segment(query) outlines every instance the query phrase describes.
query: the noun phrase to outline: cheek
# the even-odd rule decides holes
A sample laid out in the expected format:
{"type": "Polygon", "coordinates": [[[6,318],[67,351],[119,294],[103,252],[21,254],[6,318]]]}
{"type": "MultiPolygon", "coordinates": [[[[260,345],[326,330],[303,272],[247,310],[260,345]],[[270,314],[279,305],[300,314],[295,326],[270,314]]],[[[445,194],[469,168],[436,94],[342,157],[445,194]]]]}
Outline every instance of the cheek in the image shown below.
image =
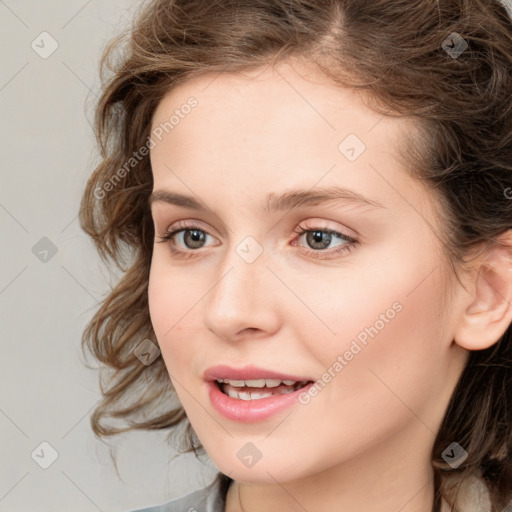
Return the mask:
{"type": "Polygon", "coordinates": [[[321,279],[317,287],[302,286],[300,292],[329,328],[331,335],[324,328],[324,336],[317,338],[325,341],[330,348],[347,349],[353,339],[358,339],[363,347],[369,347],[373,340],[377,353],[380,348],[404,350],[414,346],[416,350],[429,352],[435,347],[440,334],[438,330],[442,323],[443,299],[446,284],[441,273],[442,263],[432,249],[435,240],[425,232],[421,237],[411,228],[411,232],[379,248],[366,249],[360,258],[354,259],[357,263],[328,279],[321,279]]]}
{"type": "Polygon", "coordinates": [[[315,318],[299,319],[302,333],[299,337],[308,348],[310,357],[319,370],[318,393],[314,396],[304,397],[296,417],[297,424],[318,434],[318,443],[300,455],[313,461],[320,466],[327,462],[335,464],[342,453],[348,457],[365,450],[410,424],[416,424],[427,437],[431,433],[420,421],[434,429],[444,404],[440,400],[447,384],[448,359],[442,345],[443,330],[440,295],[444,290],[440,272],[436,271],[426,277],[436,265],[421,258],[404,259],[393,271],[386,265],[387,272],[374,271],[342,280],[344,284],[329,282],[329,286],[316,294],[304,291],[303,297],[316,307],[315,311],[336,334],[320,329],[311,337],[313,330],[306,327],[315,318]]]}
{"type": "Polygon", "coordinates": [[[170,373],[173,374],[177,368],[183,368],[189,353],[187,349],[190,345],[183,342],[193,330],[193,322],[197,321],[197,317],[194,313],[193,309],[201,299],[201,294],[194,291],[183,272],[170,272],[158,259],[154,258],[151,267],[148,288],[148,297],[149,309],[152,325],[161,350],[164,361],[170,373]]]}
{"type": "Polygon", "coordinates": [[[436,389],[440,392],[446,383],[448,359],[446,350],[449,343],[449,330],[443,322],[442,297],[445,285],[440,270],[440,262],[434,260],[431,252],[403,247],[400,252],[401,258],[385,258],[365,267],[369,271],[348,273],[342,282],[329,282],[322,292],[308,297],[326,323],[334,333],[317,336],[315,344],[309,343],[310,351],[326,371],[321,378],[332,382],[321,392],[326,410],[351,411],[354,417],[364,418],[367,413],[363,410],[370,405],[375,410],[381,408],[408,413],[403,403],[420,411],[431,398],[436,389]]]}

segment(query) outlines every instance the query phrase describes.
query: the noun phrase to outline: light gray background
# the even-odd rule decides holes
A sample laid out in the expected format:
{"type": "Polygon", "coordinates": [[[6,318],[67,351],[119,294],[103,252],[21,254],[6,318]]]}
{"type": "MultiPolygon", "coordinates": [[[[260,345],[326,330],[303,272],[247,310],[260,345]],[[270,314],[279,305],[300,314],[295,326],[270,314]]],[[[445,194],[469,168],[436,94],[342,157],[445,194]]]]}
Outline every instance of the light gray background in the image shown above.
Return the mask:
{"type": "Polygon", "coordinates": [[[97,371],[84,368],[79,346],[82,330],[113,280],[102,265],[90,241],[79,228],[77,214],[82,188],[98,161],[90,122],[99,84],[97,69],[100,52],[107,40],[130,21],[136,0],[0,0],[0,138],[1,142],[0,221],[2,236],[0,247],[0,313],[1,317],[0,410],[1,453],[0,458],[0,512],[34,511],[39,512],[118,512],[166,501],[208,484],[217,471],[212,464],[202,465],[191,454],[171,460],[175,454],[166,447],[164,433],[141,432],[113,438],[121,480],[116,475],[107,447],[93,436],[89,423],[90,412],[100,397],[97,371]],[[45,60],[30,46],[45,30],[58,42],[58,49],[45,60]],[[43,263],[31,250],[45,236],[57,247],[57,253],[43,263]],[[39,444],[46,441],[58,452],[58,458],[44,470],[31,456],[42,462],[50,456],[49,450],[39,444]]]}

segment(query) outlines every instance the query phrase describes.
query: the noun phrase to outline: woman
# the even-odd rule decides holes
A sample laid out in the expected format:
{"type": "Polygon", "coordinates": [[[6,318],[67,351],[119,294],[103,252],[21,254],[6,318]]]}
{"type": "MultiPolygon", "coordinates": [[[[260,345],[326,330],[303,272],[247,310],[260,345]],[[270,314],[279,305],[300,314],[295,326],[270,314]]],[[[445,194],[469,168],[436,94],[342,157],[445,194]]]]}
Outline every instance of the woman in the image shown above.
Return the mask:
{"type": "Polygon", "coordinates": [[[210,486],[151,510],[268,511],[503,511],[512,499],[512,342],[510,332],[512,317],[512,23],[504,6],[496,0],[330,1],[220,1],[213,3],[155,0],[145,5],[131,30],[108,46],[102,65],[112,68],[97,109],[97,134],[103,160],[88,181],[80,211],[81,226],[95,241],[101,256],[118,264],[125,272],[86,329],[83,344],[115,374],[91,420],[94,431],[101,437],[132,429],[170,429],[186,426],[187,450],[205,451],[221,472],[210,486]],[[125,429],[104,424],[101,419],[111,415],[126,420],[125,429]],[[120,46],[124,52],[117,63],[109,60],[120,46]],[[123,246],[131,251],[126,265],[123,246]]]}

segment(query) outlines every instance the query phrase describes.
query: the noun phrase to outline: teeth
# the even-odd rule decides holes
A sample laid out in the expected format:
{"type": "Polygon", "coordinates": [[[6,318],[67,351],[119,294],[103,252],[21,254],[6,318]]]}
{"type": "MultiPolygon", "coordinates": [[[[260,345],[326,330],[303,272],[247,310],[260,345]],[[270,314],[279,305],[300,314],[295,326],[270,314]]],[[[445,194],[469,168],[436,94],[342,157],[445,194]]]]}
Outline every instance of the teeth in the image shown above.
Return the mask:
{"type": "Polygon", "coordinates": [[[263,388],[264,387],[266,383],[265,379],[259,379],[257,380],[249,380],[245,381],[246,386],[249,387],[263,388]]]}
{"type": "Polygon", "coordinates": [[[245,380],[217,379],[217,382],[221,383],[229,384],[230,386],[240,388],[245,387],[264,388],[262,387],[273,388],[277,387],[283,384],[289,386],[296,384],[296,381],[290,380],[268,379],[254,379],[243,381],[245,380]]]}
{"type": "Polygon", "coordinates": [[[245,386],[245,382],[242,380],[230,380],[224,379],[224,382],[234,387],[243,387],[245,386]]]}
{"type": "MultiPolygon", "coordinates": [[[[269,391],[238,391],[228,386],[225,390],[226,394],[230,397],[236,399],[240,399],[245,401],[256,400],[273,396],[275,396],[273,392],[269,391]]],[[[294,391],[292,388],[288,390],[283,390],[280,394],[286,394],[290,393],[294,391]]]]}
{"type": "Polygon", "coordinates": [[[250,394],[250,398],[251,400],[255,400],[265,398],[272,396],[273,396],[271,392],[259,391],[251,391],[251,392],[247,394],[250,394]]]}
{"type": "Polygon", "coordinates": [[[231,388],[227,388],[226,390],[225,388],[225,393],[231,398],[239,399],[239,395],[238,392],[231,388]]]}
{"type": "Polygon", "coordinates": [[[263,379],[242,381],[225,379],[217,379],[222,392],[232,398],[246,401],[262,399],[283,394],[291,393],[306,385],[307,381],[298,382],[290,380],[281,381],[276,379],[263,379]]]}

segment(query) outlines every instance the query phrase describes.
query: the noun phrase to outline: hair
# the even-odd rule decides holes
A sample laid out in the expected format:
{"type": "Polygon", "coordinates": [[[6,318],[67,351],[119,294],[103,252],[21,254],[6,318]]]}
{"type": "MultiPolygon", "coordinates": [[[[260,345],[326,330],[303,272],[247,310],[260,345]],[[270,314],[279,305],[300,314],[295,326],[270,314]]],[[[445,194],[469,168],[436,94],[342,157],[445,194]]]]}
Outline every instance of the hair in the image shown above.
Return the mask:
{"type": "MultiPolygon", "coordinates": [[[[444,251],[455,273],[464,267],[471,250],[483,243],[487,248],[503,243],[498,237],[512,227],[512,203],[506,192],[512,185],[512,21],[500,0],[217,0],[209,2],[190,0],[153,0],[142,4],[131,26],[108,42],[100,60],[101,94],[96,106],[94,128],[101,159],[85,186],[79,213],[81,227],[92,239],[104,263],[112,262],[123,272],[83,331],[82,344],[110,375],[107,385],[100,379],[102,398],[90,418],[93,431],[100,439],[131,430],[168,430],[170,434],[184,427],[183,450],[197,454],[205,453],[180,405],[161,356],[148,366],[135,357],[134,350],[146,338],[157,344],[149,315],[147,290],[154,235],[148,200],[153,184],[149,155],[136,153],[150,140],[152,116],[161,99],[179,84],[206,73],[238,73],[293,57],[311,63],[336,85],[358,89],[378,113],[412,118],[420,130],[405,142],[402,154],[409,160],[412,174],[438,195],[444,251]],[[443,41],[454,32],[464,39],[468,47],[460,56],[452,56],[443,47],[443,41]]],[[[458,486],[470,475],[479,475],[487,485],[493,512],[503,511],[512,497],[512,342],[510,325],[502,337],[489,349],[472,351],[446,410],[432,450],[435,495],[434,510],[438,511],[443,497],[455,511],[454,499],[448,491],[448,479],[458,486]],[[454,470],[442,458],[443,451],[455,440],[468,452],[468,458],[454,470]]],[[[231,479],[219,474],[225,492],[231,479]]]]}

